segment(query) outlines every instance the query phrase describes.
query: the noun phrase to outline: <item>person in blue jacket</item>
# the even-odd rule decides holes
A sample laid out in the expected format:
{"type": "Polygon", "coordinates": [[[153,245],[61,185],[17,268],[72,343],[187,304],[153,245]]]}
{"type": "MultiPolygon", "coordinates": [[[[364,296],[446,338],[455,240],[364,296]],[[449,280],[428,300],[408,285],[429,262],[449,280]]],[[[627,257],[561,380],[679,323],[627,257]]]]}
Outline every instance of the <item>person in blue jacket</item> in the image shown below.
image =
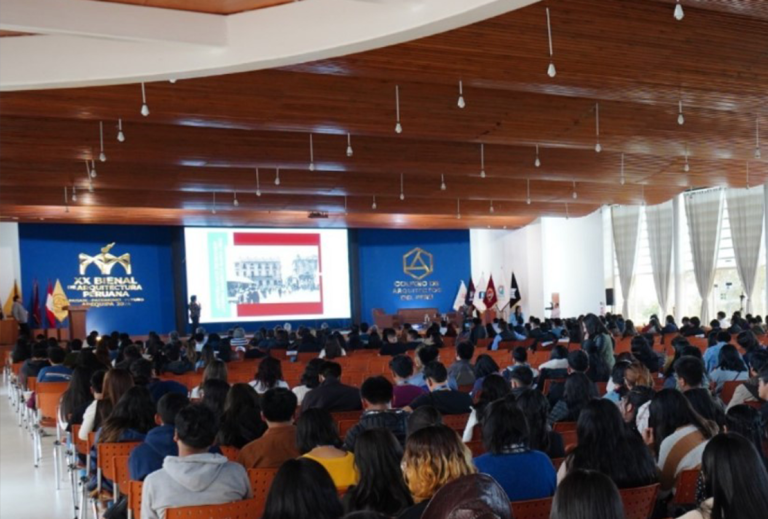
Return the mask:
{"type": "Polygon", "coordinates": [[[178,456],[178,446],[174,440],[175,428],[175,418],[179,411],[189,404],[188,396],[178,393],[168,393],[159,400],[155,419],[158,425],[147,433],[143,443],[134,449],[129,458],[129,468],[131,480],[143,481],[146,476],[155,471],[161,469],[166,456],[178,456]]]}

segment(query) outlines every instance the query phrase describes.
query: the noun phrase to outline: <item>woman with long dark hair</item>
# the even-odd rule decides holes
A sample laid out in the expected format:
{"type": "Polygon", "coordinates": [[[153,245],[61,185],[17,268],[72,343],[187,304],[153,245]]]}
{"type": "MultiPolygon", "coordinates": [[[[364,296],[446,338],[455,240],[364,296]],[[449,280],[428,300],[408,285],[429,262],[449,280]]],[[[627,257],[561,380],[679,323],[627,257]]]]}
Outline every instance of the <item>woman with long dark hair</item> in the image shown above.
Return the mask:
{"type": "Polygon", "coordinates": [[[660,480],[662,498],[673,492],[677,476],[684,470],[697,468],[701,462],[701,457],[708,440],[717,433],[717,426],[701,417],[694,409],[684,394],[676,389],[663,389],[654,396],[650,403],[648,426],[644,433],[644,439],[647,445],[652,447],[661,475],[660,480]],[[675,455],[671,455],[674,449],[675,455]]]}
{"type": "Polygon", "coordinates": [[[607,476],[599,472],[586,470],[574,470],[560,483],[555,494],[549,519],[625,519],[624,508],[620,493],[614,482],[607,476]]]}
{"type": "Polygon", "coordinates": [[[737,344],[745,351],[743,358],[744,362],[749,366],[751,366],[751,358],[755,351],[759,351],[764,349],[758,340],[755,334],[750,330],[739,333],[736,339],[737,344]]]}
{"type": "Polygon", "coordinates": [[[155,426],[156,407],[147,388],[143,386],[134,386],[123,395],[108,418],[104,422],[97,435],[97,443],[110,443],[142,440],[148,431],[155,426]]]}
{"type": "Polygon", "coordinates": [[[403,455],[403,450],[396,438],[388,429],[369,429],[360,434],[355,443],[355,466],[360,476],[358,484],[350,488],[342,500],[346,513],[365,510],[379,512],[388,516],[396,516],[405,509],[413,505],[413,500],[405,483],[400,465],[403,455]]]}
{"type": "Polygon", "coordinates": [[[529,444],[531,449],[544,452],[552,459],[565,457],[564,443],[562,437],[558,432],[552,431],[548,424],[548,418],[550,406],[546,397],[539,390],[529,389],[520,394],[516,400],[516,405],[524,413],[529,429],[529,444]]]}
{"type": "Polygon", "coordinates": [[[480,395],[477,401],[473,406],[466,426],[464,431],[462,440],[467,442],[472,440],[474,427],[482,423],[483,417],[483,412],[487,405],[496,400],[506,397],[511,391],[510,384],[500,375],[493,374],[485,377],[482,385],[480,395]]]}
{"type": "Polygon", "coordinates": [[[209,380],[218,380],[228,382],[228,371],[227,364],[221,360],[213,359],[205,366],[201,380],[200,385],[193,388],[190,395],[191,399],[196,400],[202,398],[202,385],[209,380]]]}
{"type": "Polygon", "coordinates": [[[574,372],[569,375],[566,380],[564,390],[564,396],[554,407],[550,413],[547,421],[551,424],[557,422],[573,422],[577,421],[581,410],[586,406],[588,402],[597,397],[596,390],[594,384],[584,373],[578,372],[574,372]]]}
{"type": "Polygon", "coordinates": [[[90,379],[92,375],[92,371],[80,366],[74,368],[67,388],[61,397],[59,408],[59,426],[66,431],[71,431],[71,420],[75,411],[92,402],[94,398],[90,390],[90,379]]]}
{"type": "Polygon", "coordinates": [[[207,407],[214,412],[218,419],[221,419],[224,412],[226,399],[230,389],[230,385],[224,381],[216,379],[210,379],[201,385],[201,391],[202,397],[201,404],[207,407]]]}
{"type": "Polygon", "coordinates": [[[476,358],[474,366],[475,377],[475,381],[471,395],[476,395],[481,390],[484,378],[492,374],[498,374],[500,370],[499,366],[491,356],[487,354],[481,354],[476,358]]]}
{"type": "Polygon", "coordinates": [[[247,444],[256,439],[261,437],[268,427],[261,418],[261,411],[259,395],[249,384],[239,383],[230,387],[225,402],[219,432],[217,436],[217,445],[230,446],[241,449],[247,444]]]}
{"type": "Polygon", "coordinates": [[[616,405],[605,399],[597,399],[588,403],[581,413],[577,425],[578,445],[568,456],[558,472],[558,480],[561,481],[569,471],[580,469],[599,471],[609,476],[619,488],[631,488],[649,485],[657,482],[657,472],[653,457],[639,435],[627,427],[616,405]]]}
{"type": "Polygon", "coordinates": [[[88,434],[97,430],[100,426],[109,416],[117,403],[128,390],[134,386],[133,378],[127,370],[119,369],[115,369],[107,371],[103,381],[103,386],[102,397],[93,401],[85,411],[82,424],[78,434],[79,439],[83,441],[88,441],[88,434]]]}
{"type": "Polygon", "coordinates": [[[639,335],[632,338],[631,343],[631,352],[634,357],[646,366],[650,373],[657,373],[663,366],[664,359],[655,352],[644,336],[639,335]]]}
{"type": "Polygon", "coordinates": [[[702,472],[707,499],[697,509],[686,514],[680,519],[764,519],[768,510],[768,474],[754,446],[750,441],[739,434],[727,433],[715,436],[708,444],[703,453],[702,472]]]}
{"type": "Polygon", "coordinates": [[[287,461],[281,466],[271,485],[265,506],[265,510],[261,519],[304,519],[308,518],[319,519],[340,519],[344,514],[343,508],[338,498],[337,490],[327,471],[318,462],[305,458],[300,458],[287,461]]]}
{"type": "Polygon", "coordinates": [[[293,392],[297,397],[298,401],[298,405],[301,405],[304,397],[308,392],[320,385],[319,375],[321,367],[325,363],[325,359],[315,358],[309,361],[305,367],[300,380],[300,385],[293,388],[293,392]]]}
{"type": "Polygon", "coordinates": [[[624,394],[619,404],[619,409],[625,422],[635,431],[641,431],[640,425],[643,425],[642,429],[645,429],[647,425],[647,419],[649,404],[655,394],[655,390],[651,387],[640,385],[636,385],[624,394]]]}
{"type": "MultiPolygon", "coordinates": [[[[717,368],[710,373],[709,377],[711,382],[716,383],[715,395],[719,395],[721,392],[725,383],[731,381],[746,381],[749,377],[748,369],[736,347],[730,344],[726,344],[719,350],[717,368]]],[[[746,334],[752,332],[742,332],[746,334]]]]}
{"type": "Polygon", "coordinates": [[[317,461],[327,470],[339,490],[344,491],[349,487],[356,484],[358,476],[354,464],[354,455],[341,449],[341,443],[337,427],[330,413],[323,409],[315,408],[303,411],[297,423],[296,441],[298,449],[302,456],[317,461]]]}
{"type": "Polygon", "coordinates": [[[590,362],[589,369],[587,374],[592,381],[597,382],[606,382],[608,381],[615,362],[613,348],[613,340],[605,326],[598,316],[591,314],[587,314],[584,318],[583,322],[584,340],[582,344],[582,349],[588,353],[590,362]]]}
{"type": "Polygon", "coordinates": [[[249,383],[256,391],[260,395],[270,389],[278,387],[290,389],[288,385],[283,379],[281,364],[279,359],[269,356],[260,361],[255,377],[255,379],[249,383]]]}
{"type": "Polygon", "coordinates": [[[737,433],[752,441],[765,464],[768,465],[763,449],[763,443],[766,439],[766,433],[764,421],[759,411],[752,407],[747,405],[742,404],[729,408],[726,414],[726,421],[725,430],[730,433],[737,433]]]}

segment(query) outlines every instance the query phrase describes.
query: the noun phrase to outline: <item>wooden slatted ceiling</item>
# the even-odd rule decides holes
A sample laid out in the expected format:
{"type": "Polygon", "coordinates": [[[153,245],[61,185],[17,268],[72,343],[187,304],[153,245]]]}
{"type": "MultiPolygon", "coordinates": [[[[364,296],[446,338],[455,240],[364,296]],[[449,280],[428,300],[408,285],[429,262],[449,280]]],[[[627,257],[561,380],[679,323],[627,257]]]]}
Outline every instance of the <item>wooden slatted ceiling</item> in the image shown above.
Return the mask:
{"type": "Polygon", "coordinates": [[[172,9],[205,13],[226,15],[231,14],[270,7],[295,1],[296,0],[95,0],[107,2],[138,5],[149,7],[172,9]]]}
{"type": "Polygon", "coordinates": [[[686,3],[685,21],[675,22],[669,2],[618,0],[562,0],[551,3],[557,77],[551,80],[545,73],[548,62],[544,5],[537,5],[451,32],[384,49],[276,70],[146,85],[150,117],[141,117],[139,85],[0,94],[0,214],[31,218],[29,206],[63,212],[63,185],[87,188],[84,160],[98,153],[98,120],[105,120],[107,163],[97,163],[96,192],[80,197],[87,210],[71,208],[68,219],[103,221],[110,213],[99,208],[121,209],[126,222],[151,223],[163,218],[180,223],[210,218],[211,222],[335,225],[427,227],[518,226],[544,215],[575,215],[586,214],[603,204],[659,203],[686,189],[713,185],[746,186],[748,160],[751,186],[768,180],[768,165],[754,159],[756,117],[765,118],[764,86],[768,81],[768,25],[757,2],[731,2],[731,9],[719,9],[703,1],[686,3]],[[400,85],[403,134],[395,134],[394,85],[400,85]],[[602,153],[595,153],[595,104],[599,101],[602,153]],[[310,209],[336,213],[330,220],[306,220],[310,209]],[[228,207],[210,215],[213,191],[228,207]],[[458,80],[463,80],[466,109],[457,108],[458,80]],[[309,132],[313,132],[315,171],[309,171],[309,132]],[[117,118],[122,118],[126,143],[115,141],[117,118]],[[256,167],[260,167],[262,198],[254,196],[256,167]],[[485,179],[480,178],[480,143],[485,143],[485,179]],[[677,125],[678,99],[684,102],[685,126],[677,125]],[[354,157],[345,156],[347,131],[351,132],[354,157]],[[237,210],[231,206],[233,190],[245,198],[237,210]],[[540,144],[541,168],[534,168],[535,144],[540,144]],[[401,173],[405,182],[406,201],[398,200],[401,173]],[[620,183],[621,153],[625,154],[625,186],[620,183]],[[462,220],[456,218],[456,198],[462,198],[462,220]],[[274,186],[275,167],[281,167],[281,186],[274,186]],[[683,170],[687,148],[691,171],[683,170]],[[378,210],[371,210],[372,195],[377,195],[378,210]],[[525,204],[529,180],[532,204],[525,204]],[[342,216],[346,195],[349,215],[342,216]],[[439,190],[442,174],[448,189],[439,190]],[[574,180],[579,198],[572,198],[574,180]]]}

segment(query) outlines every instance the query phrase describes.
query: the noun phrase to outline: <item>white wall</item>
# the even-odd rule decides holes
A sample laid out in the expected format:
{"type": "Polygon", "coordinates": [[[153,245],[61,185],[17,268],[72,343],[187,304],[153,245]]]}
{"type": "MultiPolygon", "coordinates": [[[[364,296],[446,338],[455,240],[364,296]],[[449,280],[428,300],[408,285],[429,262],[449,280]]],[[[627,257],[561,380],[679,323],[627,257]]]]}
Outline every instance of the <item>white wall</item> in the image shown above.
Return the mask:
{"type": "Polygon", "coordinates": [[[21,273],[19,243],[18,223],[4,222],[0,224],[0,307],[4,304],[13,287],[14,279],[18,282],[22,296],[24,293],[21,284],[21,273]]]}
{"type": "Polygon", "coordinates": [[[522,297],[521,305],[525,314],[541,317],[550,315],[544,309],[550,305],[552,293],[560,293],[561,316],[570,317],[589,312],[597,313],[605,295],[603,220],[601,210],[582,218],[542,218],[521,229],[513,231],[489,230],[470,230],[470,243],[472,274],[474,281],[482,276],[487,280],[492,273],[497,286],[502,280],[508,288],[511,273],[515,273],[522,297]]]}

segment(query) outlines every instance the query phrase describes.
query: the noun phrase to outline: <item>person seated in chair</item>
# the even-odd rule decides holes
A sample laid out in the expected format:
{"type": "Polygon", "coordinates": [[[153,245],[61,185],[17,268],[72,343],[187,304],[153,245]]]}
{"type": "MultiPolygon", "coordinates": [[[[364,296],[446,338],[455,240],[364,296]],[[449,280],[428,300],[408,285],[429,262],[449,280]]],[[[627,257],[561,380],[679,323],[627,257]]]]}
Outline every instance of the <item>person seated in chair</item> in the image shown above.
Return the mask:
{"type": "Polygon", "coordinates": [[[37,379],[37,383],[54,382],[68,382],[71,378],[72,374],[72,370],[64,365],[66,354],[65,350],[57,345],[49,347],[47,351],[48,356],[49,366],[44,367],[38,372],[37,379]]]}
{"type": "Polygon", "coordinates": [[[412,359],[406,355],[397,355],[389,362],[389,366],[396,384],[393,390],[393,407],[398,408],[402,408],[410,404],[416,398],[427,392],[426,390],[418,386],[412,384],[408,381],[414,376],[414,363],[412,359]]]}
{"type": "Polygon", "coordinates": [[[302,401],[302,411],[313,408],[321,408],[331,412],[360,410],[362,406],[358,389],[341,383],[342,368],[339,363],[328,361],[321,366],[319,376],[320,386],[308,392],[302,401]]]}
{"type": "Polygon", "coordinates": [[[392,409],[393,391],[393,386],[386,378],[379,376],[369,378],[364,381],[360,390],[364,411],[358,423],[347,432],[344,443],[344,448],[350,452],[354,452],[355,444],[358,436],[367,429],[382,428],[390,430],[400,444],[405,445],[408,413],[399,409],[392,409]]]}
{"type": "Polygon", "coordinates": [[[379,351],[379,355],[384,356],[393,356],[406,353],[407,349],[406,344],[399,341],[396,331],[391,328],[385,328],[383,331],[383,344],[379,351]]]}
{"type": "Polygon", "coordinates": [[[175,439],[178,446],[179,456],[167,456],[163,463],[163,468],[147,476],[144,482],[142,493],[141,514],[142,519],[164,519],[168,508],[221,504],[252,498],[252,488],[246,471],[242,465],[228,461],[225,456],[208,452],[215,440],[219,425],[217,417],[213,411],[202,405],[189,405],[178,412],[175,421],[175,439]]]}
{"type": "Polygon", "coordinates": [[[405,410],[410,411],[425,405],[430,405],[434,407],[443,415],[463,414],[471,412],[472,400],[470,395],[450,388],[448,382],[448,374],[444,365],[436,360],[428,364],[424,369],[424,373],[430,393],[416,398],[405,410]]]}
{"type": "Polygon", "coordinates": [[[142,481],[150,474],[162,468],[164,459],[168,456],[178,456],[178,446],[175,441],[175,423],[176,417],[181,410],[189,404],[188,396],[176,393],[168,393],[159,400],[155,420],[158,426],[148,432],[142,444],[132,450],[129,459],[130,480],[142,481]]]}
{"type": "Polygon", "coordinates": [[[456,345],[456,360],[448,369],[449,377],[453,378],[459,386],[473,385],[475,381],[475,374],[471,361],[474,354],[474,346],[469,342],[462,342],[456,345]]]}

